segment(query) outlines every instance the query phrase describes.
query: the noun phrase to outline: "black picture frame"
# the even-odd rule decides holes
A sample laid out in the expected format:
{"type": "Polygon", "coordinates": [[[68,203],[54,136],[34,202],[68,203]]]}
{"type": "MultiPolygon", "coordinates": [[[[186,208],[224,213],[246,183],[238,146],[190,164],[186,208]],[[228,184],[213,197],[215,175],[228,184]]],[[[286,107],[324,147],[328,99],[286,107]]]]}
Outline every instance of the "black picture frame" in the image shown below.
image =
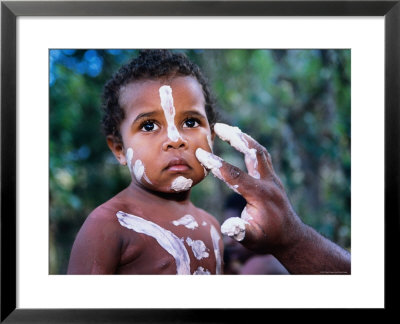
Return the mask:
{"type": "MultiPolygon", "coordinates": [[[[400,71],[400,0],[392,1],[264,1],[25,1],[2,1],[1,6],[1,198],[1,322],[10,323],[80,323],[99,322],[103,323],[154,322],[197,323],[203,322],[234,321],[243,310],[215,309],[212,317],[206,309],[25,309],[16,309],[16,216],[17,208],[16,165],[17,161],[16,104],[16,19],[20,16],[383,16],[385,20],[385,181],[385,310],[396,308],[394,294],[398,281],[395,267],[388,264],[399,254],[395,249],[400,228],[399,213],[399,163],[400,149],[399,145],[400,71]]],[[[253,310],[252,318],[259,318],[263,321],[261,310],[253,310]]]]}

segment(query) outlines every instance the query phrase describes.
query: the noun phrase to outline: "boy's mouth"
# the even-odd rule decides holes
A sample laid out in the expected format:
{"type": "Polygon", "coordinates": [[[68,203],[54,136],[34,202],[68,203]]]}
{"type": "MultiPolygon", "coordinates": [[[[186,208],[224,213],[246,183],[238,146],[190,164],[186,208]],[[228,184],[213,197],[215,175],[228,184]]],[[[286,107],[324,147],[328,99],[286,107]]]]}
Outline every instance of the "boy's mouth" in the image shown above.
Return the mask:
{"type": "Polygon", "coordinates": [[[165,169],[166,170],[172,172],[182,172],[187,171],[191,168],[184,158],[174,158],[170,160],[165,169]]]}

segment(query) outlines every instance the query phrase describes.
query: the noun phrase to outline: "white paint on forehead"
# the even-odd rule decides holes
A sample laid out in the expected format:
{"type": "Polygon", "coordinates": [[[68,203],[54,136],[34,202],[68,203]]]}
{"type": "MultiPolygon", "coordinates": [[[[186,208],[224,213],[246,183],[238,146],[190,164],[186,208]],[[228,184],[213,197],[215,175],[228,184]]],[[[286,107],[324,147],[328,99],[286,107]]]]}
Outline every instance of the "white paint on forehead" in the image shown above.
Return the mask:
{"type": "Polygon", "coordinates": [[[199,266],[195,271],[193,274],[194,275],[209,275],[211,274],[209,270],[208,272],[208,270],[203,268],[204,267],[199,266]]]}
{"type": "Polygon", "coordinates": [[[208,169],[210,169],[213,174],[213,175],[222,180],[224,180],[221,174],[219,169],[222,167],[222,159],[221,159],[213,154],[204,150],[200,148],[198,148],[195,153],[195,154],[197,158],[201,163],[204,166],[208,169]]]}
{"type": "Polygon", "coordinates": [[[209,255],[210,254],[206,251],[207,249],[203,241],[199,240],[192,240],[189,236],[186,240],[186,242],[192,249],[194,256],[199,260],[203,258],[207,258],[209,255]]]}
{"type": "Polygon", "coordinates": [[[176,235],[169,231],[152,222],[136,216],[120,211],[118,211],[116,215],[121,226],[125,227],[134,231],[140,233],[153,237],[160,245],[163,248],[174,257],[176,264],[177,274],[190,274],[190,260],[189,255],[183,243],[176,235]]]}
{"type": "Polygon", "coordinates": [[[132,148],[128,148],[126,153],[127,163],[130,173],[132,174],[132,162],[133,154],[133,150],[132,148]]]}
{"type": "Polygon", "coordinates": [[[192,215],[186,214],[188,215],[185,215],[179,219],[172,222],[175,226],[183,225],[184,226],[189,229],[191,229],[193,230],[198,227],[198,224],[192,215]]]}
{"type": "Polygon", "coordinates": [[[238,241],[242,241],[244,239],[245,235],[245,224],[249,223],[245,220],[241,218],[237,217],[232,217],[230,218],[229,218],[223,223],[221,227],[221,231],[223,234],[233,238],[238,241]]]}
{"type": "Polygon", "coordinates": [[[175,120],[174,122],[175,114],[175,108],[173,103],[172,90],[170,86],[165,85],[161,87],[160,87],[159,91],[161,102],[161,106],[163,109],[164,113],[167,123],[167,131],[168,137],[171,141],[176,142],[177,142],[180,137],[181,137],[175,125],[175,120]]]}
{"type": "Polygon", "coordinates": [[[190,189],[193,183],[193,181],[192,179],[188,179],[182,176],[180,176],[175,179],[174,180],[171,185],[171,189],[178,192],[182,191],[186,191],[190,189]]]}
{"type": "Polygon", "coordinates": [[[204,220],[202,223],[202,226],[206,226],[207,224],[206,220],[205,222],[204,220]]]}
{"type": "Polygon", "coordinates": [[[214,226],[212,224],[210,232],[213,244],[214,252],[216,260],[216,274],[221,274],[222,270],[222,258],[219,246],[219,241],[221,238],[218,232],[214,226]]]}
{"type": "Polygon", "coordinates": [[[244,136],[242,132],[238,127],[234,127],[221,123],[216,123],[214,126],[214,130],[221,139],[230,143],[230,145],[245,155],[245,159],[248,164],[253,163],[253,168],[249,170],[249,174],[254,178],[259,179],[260,175],[257,169],[258,163],[256,153],[256,149],[250,149],[247,141],[244,136]]]}

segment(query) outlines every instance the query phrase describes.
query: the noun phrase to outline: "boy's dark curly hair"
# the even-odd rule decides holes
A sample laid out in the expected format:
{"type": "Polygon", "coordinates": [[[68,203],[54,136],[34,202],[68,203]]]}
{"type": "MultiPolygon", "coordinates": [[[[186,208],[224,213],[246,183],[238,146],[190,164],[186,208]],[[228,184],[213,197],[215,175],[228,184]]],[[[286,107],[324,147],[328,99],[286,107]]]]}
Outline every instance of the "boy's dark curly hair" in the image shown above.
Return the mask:
{"type": "Polygon", "coordinates": [[[190,61],[184,54],[178,53],[174,53],[168,50],[141,50],[138,56],[125,65],[122,66],[105,85],[103,93],[103,101],[102,105],[103,109],[102,128],[106,136],[111,135],[122,142],[122,138],[119,129],[120,124],[124,118],[124,110],[119,104],[119,93],[121,88],[125,85],[133,81],[143,79],[156,79],[175,75],[188,76],[194,76],[202,87],[205,100],[205,110],[209,123],[212,129],[217,119],[217,115],[215,109],[215,103],[207,82],[197,65],[190,61]]]}

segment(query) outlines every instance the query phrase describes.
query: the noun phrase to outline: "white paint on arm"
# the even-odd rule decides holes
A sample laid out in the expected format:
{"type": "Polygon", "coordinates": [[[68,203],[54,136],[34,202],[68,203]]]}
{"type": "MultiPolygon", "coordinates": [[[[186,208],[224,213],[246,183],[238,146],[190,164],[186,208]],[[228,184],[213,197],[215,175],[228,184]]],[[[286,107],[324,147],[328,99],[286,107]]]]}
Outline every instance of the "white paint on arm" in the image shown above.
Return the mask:
{"type": "Polygon", "coordinates": [[[216,229],[212,224],[211,227],[210,234],[212,239],[215,257],[216,259],[216,274],[221,274],[222,272],[222,259],[221,252],[219,246],[219,240],[221,239],[220,235],[216,229]]]}
{"type": "Polygon", "coordinates": [[[134,231],[140,233],[153,237],[158,243],[158,244],[174,257],[176,264],[177,274],[190,274],[190,260],[189,255],[183,243],[176,235],[154,223],[137,216],[120,211],[118,211],[116,215],[121,226],[125,227],[134,231]]]}
{"type": "Polygon", "coordinates": [[[171,141],[176,142],[181,137],[175,125],[175,120],[174,122],[175,114],[175,109],[172,94],[172,90],[170,86],[165,85],[160,87],[159,91],[161,102],[161,106],[163,109],[164,113],[167,123],[167,131],[168,137],[171,141]]]}

